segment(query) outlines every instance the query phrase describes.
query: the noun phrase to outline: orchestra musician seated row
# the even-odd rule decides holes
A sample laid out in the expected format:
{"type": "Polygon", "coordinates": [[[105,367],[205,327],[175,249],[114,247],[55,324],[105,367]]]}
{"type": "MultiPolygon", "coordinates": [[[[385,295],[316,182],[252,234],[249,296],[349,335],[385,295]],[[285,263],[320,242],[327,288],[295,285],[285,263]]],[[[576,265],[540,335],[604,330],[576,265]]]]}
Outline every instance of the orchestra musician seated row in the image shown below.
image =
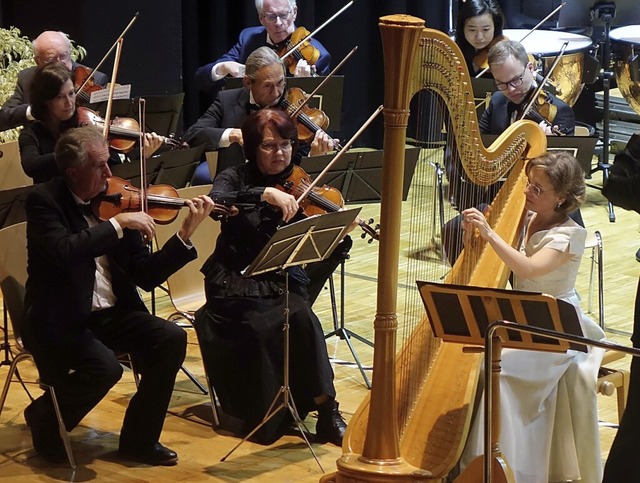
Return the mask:
{"type": "MultiPolygon", "coordinates": [[[[298,214],[299,206],[294,196],[284,191],[283,184],[291,175],[294,168],[292,161],[298,146],[297,129],[291,118],[279,109],[266,108],[257,111],[247,118],[242,125],[246,163],[225,169],[215,178],[210,196],[214,199],[221,197],[244,204],[255,204],[255,209],[242,209],[239,214],[222,220],[221,231],[214,252],[201,269],[205,277],[206,306],[195,316],[205,368],[224,411],[244,422],[244,431],[249,432],[261,422],[283,382],[284,341],[283,337],[285,276],[280,270],[246,278],[242,273],[258,254],[281,223],[291,221],[298,214]]],[[[338,410],[332,370],[321,324],[312,310],[308,290],[310,266],[325,263],[319,262],[305,267],[296,266],[287,269],[289,275],[290,369],[290,384],[295,405],[303,420],[308,411],[317,410],[316,440],[341,445],[346,425],[338,410]]],[[[256,433],[254,439],[262,443],[271,443],[282,435],[291,423],[289,411],[281,411],[256,433]]]]}
{"type": "MultiPolygon", "coordinates": [[[[287,42],[296,29],[295,22],[297,15],[297,7],[296,0],[256,0],[255,4],[259,19],[262,27],[249,27],[241,31],[238,42],[225,54],[218,59],[197,69],[195,76],[197,84],[200,90],[215,95],[222,87],[223,81],[226,76],[242,78],[245,73],[245,64],[249,55],[259,47],[268,46],[279,52],[285,53],[287,42]]],[[[309,43],[318,51],[319,56],[312,66],[304,57],[295,61],[294,76],[325,75],[329,73],[331,56],[320,42],[312,38],[309,43]]]]}
{"type": "MultiPolygon", "coordinates": [[[[246,69],[243,79],[244,87],[220,91],[208,109],[183,135],[182,140],[193,146],[205,144],[208,151],[227,147],[233,143],[243,144],[242,133],[239,128],[253,110],[280,105],[285,94],[286,82],[284,63],[270,47],[260,47],[250,54],[246,63],[246,69]]],[[[334,148],[335,140],[322,130],[318,128],[309,147],[305,145],[298,155],[297,164],[304,153],[312,156],[326,153],[334,148]]],[[[207,163],[200,163],[193,180],[193,184],[208,184],[215,173],[209,173],[207,163]]]]}
{"type": "MultiPolygon", "coordinates": [[[[54,158],[54,147],[61,135],[70,128],[77,127],[82,123],[80,113],[83,107],[78,107],[76,103],[77,98],[71,72],[63,63],[55,62],[39,66],[33,74],[30,86],[31,112],[35,119],[27,123],[22,130],[19,137],[19,144],[22,166],[25,173],[33,179],[35,183],[47,181],[58,174],[58,167],[54,158]]],[[[163,139],[154,133],[145,133],[145,147],[149,156],[162,145],[163,139]]],[[[110,150],[109,164],[112,166],[123,162],[116,150],[110,150]]]]}
{"type": "MultiPolygon", "coordinates": [[[[14,128],[35,120],[31,104],[31,83],[37,68],[57,61],[73,74],[77,68],[85,68],[71,59],[71,45],[66,33],[55,31],[45,31],[33,41],[33,52],[36,66],[27,68],[19,72],[14,94],[5,102],[0,110],[0,131],[14,128]]],[[[93,81],[96,85],[105,86],[108,80],[106,75],[100,72],[93,72],[93,81]]]]}

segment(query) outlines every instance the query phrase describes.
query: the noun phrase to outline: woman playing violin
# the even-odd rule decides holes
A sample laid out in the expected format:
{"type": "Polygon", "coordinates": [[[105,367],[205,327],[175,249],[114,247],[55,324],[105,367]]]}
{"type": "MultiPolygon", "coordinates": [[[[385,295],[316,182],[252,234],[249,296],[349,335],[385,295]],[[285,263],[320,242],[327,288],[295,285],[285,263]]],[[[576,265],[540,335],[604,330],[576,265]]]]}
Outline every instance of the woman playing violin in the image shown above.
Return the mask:
{"type": "MultiPolygon", "coordinates": [[[[60,136],[67,130],[80,125],[78,108],[76,106],[76,94],[73,82],[73,73],[62,63],[55,62],[39,67],[34,74],[30,88],[31,110],[36,120],[25,126],[19,137],[19,143],[22,167],[27,175],[33,178],[34,182],[38,183],[46,181],[57,175],[58,171],[53,154],[55,145],[60,136]]],[[[161,138],[154,134],[147,134],[145,140],[148,156],[162,144],[161,138]]],[[[121,163],[117,153],[111,150],[110,165],[121,163]]]]}
{"type": "MultiPolygon", "coordinates": [[[[496,42],[504,38],[502,34],[504,23],[504,17],[499,5],[495,0],[467,0],[459,3],[459,9],[457,22],[456,41],[462,52],[471,75],[474,76],[487,67],[487,54],[490,47],[496,42]]],[[[490,78],[492,74],[488,71],[482,76],[490,78]]]]}
{"type": "MultiPolygon", "coordinates": [[[[249,117],[241,126],[247,163],[224,170],[214,180],[211,196],[215,198],[222,196],[244,203],[255,203],[255,210],[243,210],[237,215],[223,220],[215,250],[203,267],[207,300],[206,309],[197,316],[198,331],[205,336],[200,341],[205,367],[225,412],[243,420],[247,431],[253,429],[266,413],[282,382],[283,336],[283,294],[285,279],[281,272],[272,272],[250,277],[243,277],[243,271],[261,251],[276,228],[283,221],[290,221],[298,212],[298,204],[293,196],[277,188],[293,169],[291,160],[298,146],[296,126],[284,112],[274,109],[262,109],[249,117]]],[[[288,268],[291,335],[291,390],[300,415],[316,409],[319,413],[316,429],[316,440],[340,445],[346,425],[339,413],[332,373],[320,322],[312,310],[308,292],[310,273],[300,267],[288,268]]],[[[290,422],[288,411],[281,411],[256,433],[255,439],[264,443],[273,442],[281,436],[290,422]]],[[[337,258],[344,256],[350,242],[347,238],[341,242],[329,259],[312,265],[331,263],[337,266],[337,258]]]]}

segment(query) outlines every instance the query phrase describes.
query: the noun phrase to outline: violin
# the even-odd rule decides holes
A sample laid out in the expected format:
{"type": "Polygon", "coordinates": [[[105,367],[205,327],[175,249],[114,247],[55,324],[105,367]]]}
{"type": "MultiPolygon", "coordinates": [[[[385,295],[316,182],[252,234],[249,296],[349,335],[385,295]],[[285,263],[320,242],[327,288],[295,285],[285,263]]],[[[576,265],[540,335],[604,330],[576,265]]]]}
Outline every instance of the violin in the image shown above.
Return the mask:
{"type": "MultiPolygon", "coordinates": [[[[138,123],[134,118],[121,117],[116,117],[109,124],[109,146],[119,152],[127,153],[131,151],[135,145],[136,141],[140,139],[140,128],[138,123]]],[[[78,121],[80,126],[95,126],[104,129],[105,121],[96,111],[81,106],[77,108],[78,121]]],[[[161,136],[163,143],[174,148],[189,148],[186,143],[179,141],[174,138],[161,136]]]]}
{"type": "Polygon", "coordinates": [[[551,130],[554,135],[565,136],[566,132],[560,127],[553,124],[554,121],[557,114],[557,107],[554,103],[550,93],[544,90],[540,90],[531,108],[524,116],[524,118],[532,120],[535,122],[539,123],[544,121],[551,126],[551,130]]]}
{"type": "Polygon", "coordinates": [[[92,93],[103,89],[103,87],[94,83],[93,76],[93,70],[84,66],[79,65],[75,67],[73,74],[74,78],[74,86],[76,90],[77,97],[86,103],[89,103],[91,94],[92,93]]]}
{"type": "MultiPolygon", "coordinates": [[[[329,124],[329,118],[322,110],[305,105],[295,116],[294,119],[297,123],[298,135],[299,142],[310,143],[318,130],[326,130],[329,124]]],[[[305,92],[297,87],[292,87],[287,90],[285,97],[281,100],[281,105],[290,116],[298,109],[298,106],[305,102],[307,96],[305,92]]],[[[342,148],[339,143],[334,146],[337,151],[342,148]]]]}
{"type": "MultiPolygon", "coordinates": [[[[304,215],[311,216],[340,211],[344,205],[344,200],[340,191],[333,187],[325,185],[321,187],[314,187],[304,199],[300,201],[299,205],[304,215]]],[[[284,180],[276,186],[280,190],[296,196],[302,194],[311,183],[310,177],[300,166],[294,165],[292,173],[284,180]]],[[[358,218],[357,222],[364,232],[362,235],[363,240],[368,235],[371,237],[368,243],[379,239],[379,225],[372,227],[373,219],[370,219],[366,222],[358,218]]]]}
{"type": "MultiPolygon", "coordinates": [[[[143,197],[140,189],[132,185],[128,181],[118,177],[109,177],[106,181],[106,189],[91,200],[91,206],[94,216],[101,221],[105,221],[120,213],[142,211],[143,203],[143,197]]],[[[152,185],[147,188],[146,198],[147,202],[147,213],[159,224],[168,224],[175,220],[181,208],[187,206],[186,200],[179,197],[177,190],[172,185],[152,185]]],[[[233,207],[223,205],[216,201],[213,212],[217,217],[232,216],[238,213],[238,209],[233,207]]]]}
{"type": "Polygon", "coordinates": [[[477,51],[473,59],[473,64],[479,72],[489,68],[488,61],[488,53],[491,48],[498,43],[503,40],[509,40],[505,35],[499,35],[494,37],[488,45],[481,49],[477,51]]]}
{"type": "Polygon", "coordinates": [[[309,40],[305,41],[290,54],[284,57],[287,54],[306,37],[311,33],[305,28],[300,26],[292,33],[288,40],[284,42],[281,48],[276,51],[279,57],[284,58],[284,63],[291,75],[295,74],[296,68],[298,61],[304,59],[310,65],[315,65],[320,56],[320,51],[312,45],[309,40]]]}

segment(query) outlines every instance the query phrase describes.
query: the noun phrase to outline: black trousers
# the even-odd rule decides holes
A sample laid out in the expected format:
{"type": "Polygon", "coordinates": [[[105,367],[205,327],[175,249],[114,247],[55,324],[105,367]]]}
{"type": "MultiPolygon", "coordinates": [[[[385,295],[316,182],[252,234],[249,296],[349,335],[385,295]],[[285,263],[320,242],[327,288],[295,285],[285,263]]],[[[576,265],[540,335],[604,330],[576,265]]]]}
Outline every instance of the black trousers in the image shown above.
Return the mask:
{"type": "MultiPolygon", "coordinates": [[[[140,384],[138,390],[131,399],[126,412],[120,436],[120,445],[137,448],[148,447],[158,442],[173,389],[176,375],[186,355],[186,333],[180,327],[143,311],[127,312],[114,308],[93,312],[86,328],[69,342],[61,346],[38,350],[33,353],[42,381],[54,386],[64,422],[68,430],[73,429],[101,400],[122,375],[122,369],[114,353],[130,353],[136,371],[140,374],[140,384]]],[[[37,414],[53,417],[53,409],[47,393],[34,402],[37,414]]]]}
{"type": "MultiPolygon", "coordinates": [[[[640,473],[637,466],[638,448],[640,441],[640,358],[634,356],[631,361],[629,392],[625,411],[607,459],[604,471],[603,483],[635,483],[640,481],[640,473]]],[[[640,348],[640,279],[636,295],[634,321],[634,329],[632,338],[633,348],[640,348]]]]}

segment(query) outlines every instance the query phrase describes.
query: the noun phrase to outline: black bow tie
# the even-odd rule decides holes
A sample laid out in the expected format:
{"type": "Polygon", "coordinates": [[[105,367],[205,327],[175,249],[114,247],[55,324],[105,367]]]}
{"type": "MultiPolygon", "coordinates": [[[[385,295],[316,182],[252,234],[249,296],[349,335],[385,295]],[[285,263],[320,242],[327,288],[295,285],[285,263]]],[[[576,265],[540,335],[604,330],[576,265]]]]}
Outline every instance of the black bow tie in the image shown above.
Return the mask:
{"type": "Polygon", "coordinates": [[[94,217],[92,208],[91,203],[89,203],[83,204],[81,203],[77,205],[82,215],[86,217],[94,217]]]}
{"type": "Polygon", "coordinates": [[[248,111],[252,112],[255,111],[259,110],[262,108],[258,105],[253,103],[249,103],[248,106],[248,111]]]}

